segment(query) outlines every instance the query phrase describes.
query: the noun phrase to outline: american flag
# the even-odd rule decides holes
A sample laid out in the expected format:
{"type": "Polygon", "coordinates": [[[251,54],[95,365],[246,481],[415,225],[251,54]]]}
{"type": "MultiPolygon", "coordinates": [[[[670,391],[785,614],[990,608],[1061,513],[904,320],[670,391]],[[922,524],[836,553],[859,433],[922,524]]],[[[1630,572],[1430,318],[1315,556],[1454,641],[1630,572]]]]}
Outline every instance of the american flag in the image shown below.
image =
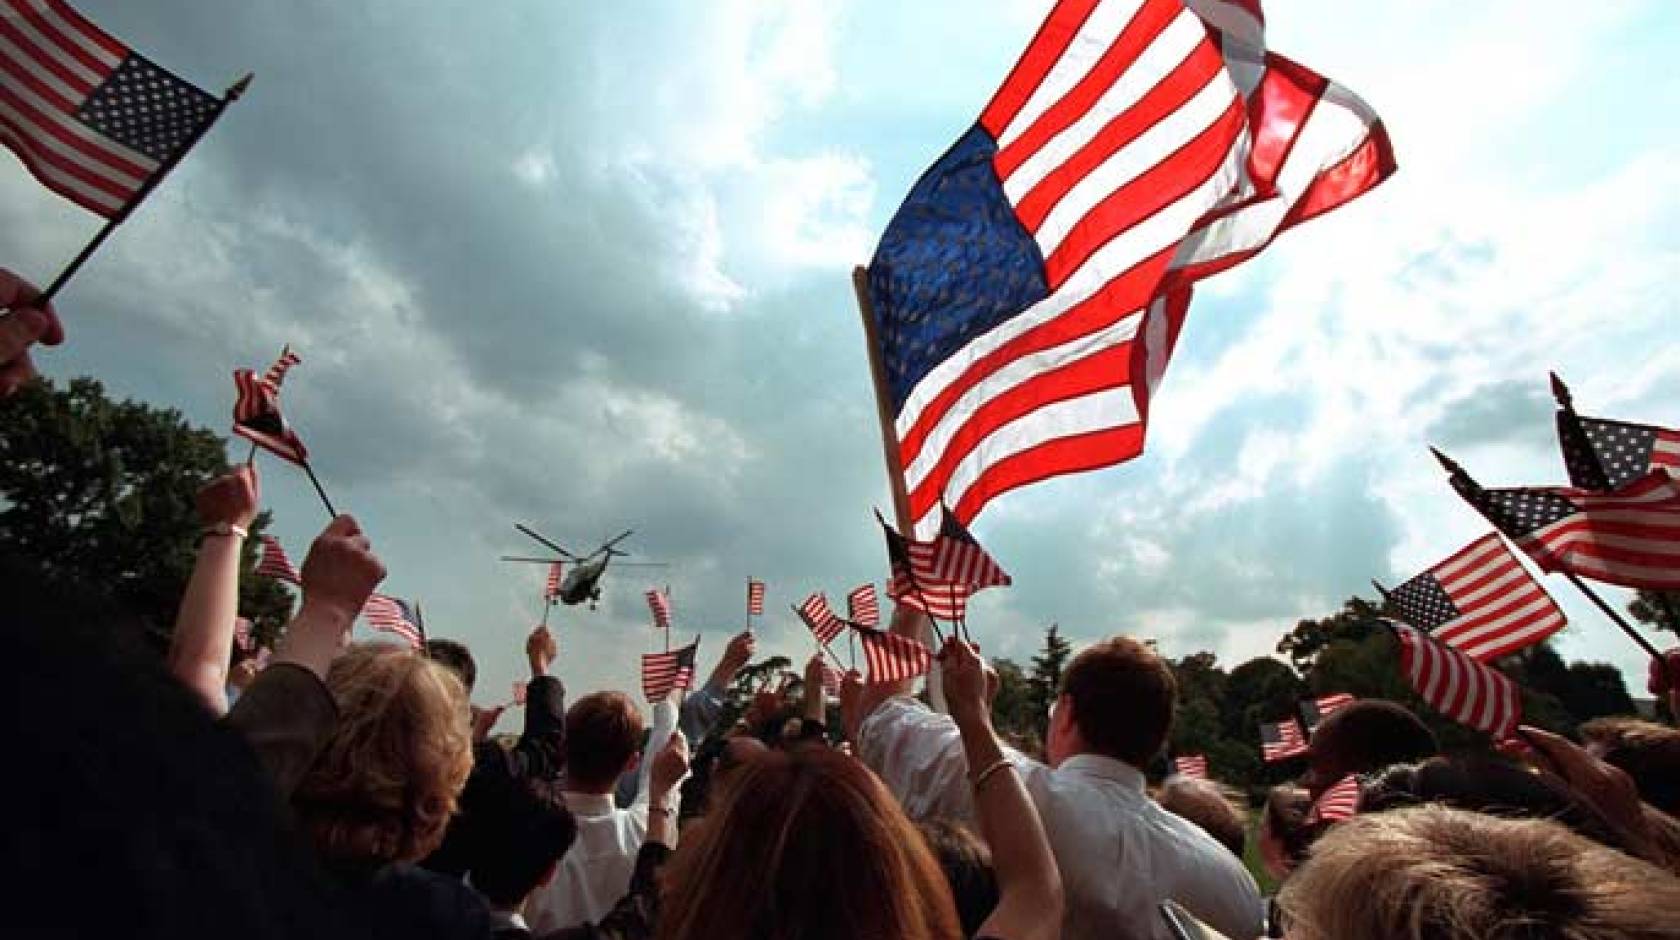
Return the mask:
{"type": "Polygon", "coordinates": [[[968,586],[953,582],[940,582],[931,579],[931,571],[927,567],[932,556],[932,543],[911,540],[896,532],[877,514],[887,545],[891,573],[886,592],[897,603],[922,611],[935,619],[960,620],[966,617],[966,601],[973,591],[968,586]]]}
{"type": "Polygon", "coordinates": [[[944,500],[966,521],[1003,492],[1048,478],[1115,464],[1141,453],[1149,400],[1163,373],[1189,304],[1191,284],[1259,252],[1282,230],[1340,206],[1384,180],[1395,168],[1387,134],[1373,112],[1351,92],[1266,49],[1257,0],[1061,0],[975,124],[918,180],[882,237],[867,274],[867,288],[914,526],[909,535],[931,536],[944,500]]]}
{"type": "Polygon", "coordinates": [[[942,521],[939,533],[929,545],[927,558],[923,564],[917,564],[917,543],[911,543],[911,556],[913,568],[920,578],[924,568],[934,583],[954,583],[976,591],[989,587],[1011,585],[1011,579],[981,546],[954,515],[942,506],[942,521]]]}
{"type": "Polygon", "coordinates": [[[1680,431],[1648,425],[1574,415],[1570,411],[1560,410],[1556,415],[1557,428],[1571,485],[1585,490],[1614,491],[1639,480],[1654,470],[1661,470],[1673,476],[1680,476],[1680,431]]]}
{"type": "Polygon", "coordinates": [[[1202,755],[1187,755],[1174,758],[1173,763],[1173,772],[1178,775],[1203,780],[1209,779],[1207,758],[1202,755]]]}
{"type": "Polygon", "coordinates": [[[860,629],[856,632],[865,654],[869,683],[874,684],[911,679],[927,673],[932,665],[932,655],[922,643],[900,635],[876,630],[860,629]]]}
{"type": "Polygon", "coordinates": [[[1358,777],[1354,775],[1347,775],[1324,791],[1312,807],[1306,819],[1309,825],[1324,822],[1338,822],[1354,817],[1358,813],[1361,801],[1361,790],[1358,777]]]}
{"type": "Polygon", "coordinates": [[[544,591],[544,599],[551,601],[560,596],[563,571],[563,562],[552,562],[548,569],[544,591]]]}
{"type": "Polygon", "coordinates": [[[412,648],[418,649],[424,644],[424,634],[418,614],[409,602],[390,596],[374,593],[367,599],[361,612],[368,625],[374,629],[393,634],[405,641],[412,648]]]}
{"type": "Polygon", "coordinates": [[[666,630],[671,628],[672,619],[671,604],[668,596],[665,592],[655,589],[649,589],[644,593],[656,628],[666,630]]]}
{"type": "Polygon", "coordinates": [[[291,366],[301,360],[287,348],[263,377],[258,377],[253,370],[239,369],[233,373],[237,393],[232,431],[285,460],[301,465],[307,461],[307,449],[282,415],[279,402],[279,384],[291,366]]]}
{"type": "Polygon", "coordinates": [[[1332,713],[1342,707],[1355,701],[1355,697],[1346,693],[1336,693],[1300,702],[1303,715],[1305,732],[1309,736],[1314,732],[1319,724],[1332,713]]]}
{"type": "Polygon", "coordinates": [[[820,644],[826,646],[845,631],[846,623],[833,612],[825,595],[820,592],[811,595],[794,610],[807,626],[820,644]]]}
{"type": "Polygon", "coordinates": [[[1680,590],[1680,480],[1658,470],[1610,494],[1567,488],[1482,489],[1460,469],[1453,473],[1452,482],[1457,491],[1547,572],[1566,572],[1632,588],[1655,590],[1680,590]]]}
{"type": "Polygon", "coordinates": [[[1298,721],[1292,717],[1279,722],[1261,724],[1260,729],[1263,758],[1267,763],[1280,761],[1307,753],[1308,747],[1306,737],[1298,721]]]}
{"type": "Polygon", "coordinates": [[[1390,622],[1401,642],[1401,668],[1410,684],[1424,701],[1455,722],[1491,734],[1497,742],[1509,737],[1521,718],[1521,701],[1517,685],[1508,677],[1457,649],[1435,640],[1426,633],[1402,623],[1390,622]]]}
{"type": "Polygon", "coordinates": [[[264,535],[259,538],[261,549],[258,562],[254,573],[259,576],[290,582],[295,585],[302,582],[298,571],[289,560],[278,540],[272,536],[264,535]]]}
{"type": "Polygon", "coordinates": [[[852,623],[862,627],[875,628],[880,624],[880,607],[874,584],[868,583],[852,590],[847,596],[848,620],[852,623]]]}
{"type": "Polygon", "coordinates": [[[749,579],[747,585],[747,611],[749,616],[762,616],[764,611],[766,587],[764,582],[756,580],[749,579]]]}
{"type": "Polygon", "coordinates": [[[528,682],[515,680],[512,684],[512,704],[521,706],[525,705],[527,701],[528,687],[528,682]]]}
{"type": "Polygon", "coordinates": [[[642,655],[642,683],[644,695],[649,702],[656,703],[663,700],[675,689],[688,690],[692,684],[699,638],[692,643],[677,650],[642,655]]]}
{"type": "Polygon", "coordinates": [[[1483,662],[1493,661],[1544,640],[1566,624],[1563,612],[1496,533],[1490,533],[1386,594],[1385,609],[1400,621],[1431,632],[1436,638],[1483,662]]]}
{"type": "Polygon", "coordinates": [[[242,652],[252,652],[254,644],[251,621],[244,617],[236,617],[234,624],[234,642],[237,649],[242,652]]]}
{"type": "Polygon", "coordinates": [[[118,217],[155,176],[184,151],[215,118],[223,105],[219,99],[170,73],[101,30],[62,0],[0,0],[0,140],[12,149],[36,178],[53,191],[106,218],[118,217]]]}

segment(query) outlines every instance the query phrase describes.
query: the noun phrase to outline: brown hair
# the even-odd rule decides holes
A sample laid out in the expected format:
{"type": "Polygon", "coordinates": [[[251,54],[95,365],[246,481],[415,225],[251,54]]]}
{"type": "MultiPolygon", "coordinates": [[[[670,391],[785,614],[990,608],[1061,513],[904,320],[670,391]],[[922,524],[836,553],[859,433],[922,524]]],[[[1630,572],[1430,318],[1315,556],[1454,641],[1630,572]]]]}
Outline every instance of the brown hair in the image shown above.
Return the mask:
{"type": "Polygon", "coordinates": [[[618,779],[641,746],[643,731],[642,717],[634,702],[622,692],[606,691],[584,696],[572,705],[565,716],[565,737],[567,748],[566,774],[570,784],[591,789],[608,786],[618,779]]]}
{"type": "Polygon", "coordinates": [[[1240,859],[1244,856],[1247,808],[1239,791],[1212,781],[1190,777],[1176,776],[1167,780],[1160,790],[1158,802],[1161,807],[1199,827],[1240,859]]]}
{"type": "Polygon", "coordinates": [[[1581,734],[1606,762],[1623,770],[1632,778],[1644,800],[1667,814],[1680,813],[1680,730],[1643,720],[1623,717],[1594,719],[1581,726],[1581,734]]]}
{"type": "Polygon", "coordinates": [[[1508,940],[1551,937],[1560,940],[1633,940],[1675,936],[1671,913],[1680,907],[1680,881],[1648,864],[1589,841],[1548,820],[1507,820],[1439,806],[1424,806],[1358,817],[1334,828],[1315,845],[1311,859],[1291,876],[1278,897],[1289,936],[1298,940],[1508,940]]]}
{"type": "Polygon", "coordinates": [[[1313,805],[1312,797],[1306,790],[1292,784],[1285,784],[1272,788],[1262,810],[1262,837],[1274,840],[1291,866],[1300,864],[1306,857],[1316,835],[1315,828],[1305,822],[1313,805]]]}
{"type": "Polygon", "coordinates": [[[826,748],[808,746],[766,753],[736,769],[718,794],[714,810],[684,833],[684,845],[667,866],[657,936],[661,940],[696,940],[721,936],[749,940],[875,940],[954,940],[961,934],[950,890],[925,842],[884,785],[860,763],[826,748]]]}
{"type": "Polygon", "coordinates": [[[466,691],[454,672],[408,650],[385,644],[367,644],[353,647],[333,662],[326,681],[339,709],[339,723],[299,785],[292,801],[319,854],[329,862],[371,864],[418,860],[438,846],[472,765],[466,691]]]}
{"type": "Polygon", "coordinates": [[[1090,647],[1075,656],[1063,677],[1061,694],[1071,697],[1075,724],[1089,749],[1140,768],[1150,763],[1162,750],[1171,728],[1177,684],[1170,667],[1152,648],[1130,637],[1116,636],[1090,647]]]}

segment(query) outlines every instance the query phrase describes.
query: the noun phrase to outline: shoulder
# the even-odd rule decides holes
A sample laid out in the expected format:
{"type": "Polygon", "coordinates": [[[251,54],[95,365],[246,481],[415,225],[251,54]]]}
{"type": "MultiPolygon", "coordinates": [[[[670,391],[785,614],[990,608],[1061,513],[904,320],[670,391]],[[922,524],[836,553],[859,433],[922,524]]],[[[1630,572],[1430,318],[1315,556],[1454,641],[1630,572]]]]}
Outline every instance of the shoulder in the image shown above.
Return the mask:
{"type": "Polygon", "coordinates": [[[396,863],[380,869],[358,893],[362,911],[384,936],[486,937],[490,931],[489,912],[481,897],[459,880],[406,863],[396,863]]]}

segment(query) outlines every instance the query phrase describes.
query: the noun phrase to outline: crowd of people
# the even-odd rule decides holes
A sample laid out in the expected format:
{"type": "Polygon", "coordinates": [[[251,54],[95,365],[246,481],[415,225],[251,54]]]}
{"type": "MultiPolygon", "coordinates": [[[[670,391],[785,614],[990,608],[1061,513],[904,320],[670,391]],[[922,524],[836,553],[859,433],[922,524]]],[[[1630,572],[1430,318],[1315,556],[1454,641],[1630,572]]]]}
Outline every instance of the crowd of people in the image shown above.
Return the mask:
{"type": "MultiPolygon", "coordinates": [[[[650,723],[628,694],[605,689],[567,700],[556,637],[540,626],[524,642],[529,678],[521,732],[510,746],[487,737],[492,721],[470,704],[477,671],[473,650],[439,637],[418,648],[350,641],[352,624],[385,570],[354,518],[339,515],[315,539],[301,568],[301,598],[268,662],[255,669],[234,639],[244,541],[261,502],[257,471],[243,466],[203,487],[197,504],[205,530],[165,659],[124,645],[120,613],[7,577],[3,621],[14,742],[3,878],[15,895],[0,917],[6,936],[85,935],[307,937],[1016,940],[1281,936],[1297,940],[1680,937],[1679,731],[1624,719],[1587,727],[1584,746],[1534,728],[1507,754],[1443,755],[1427,725],[1398,703],[1362,699],[1331,714],[1312,735],[1305,773],[1251,811],[1242,795],[1204,780],[1148,778],[1170,735],[1177,693],[1173,670],[1149,645],[1122,635],[1090,645],[1071,659],[1051,708],[1042,756],[1007,747],[990,723],[997,677],[974,646],[953,637],[937,652],[944,708],[932,709],[906,681],[872,683],[853,671],[839,688],[839,726],[829,725],[820,657],[811,659],[797,701],[766,692],[726,727],[725,690],[756,652],[750,632],[734,638],[700,689],[655,704],[650,723]],[[1251,815],[1259,815],[1258,852],[1282,889],[1267,899],[1243,863],[1251,815]],[[1354,780],[1358,798],[1351,819],[1322,813],[1323,800],[1354,780]]],[[[29,341],[59,338],[51,311],[0,320],[0,384],[27,379],[29,341]]],[[[919,614],[900,607],[890,629],[919,637],[919,614]]],[[[29,298],[9,281],[7,304],[29,298]]]]}

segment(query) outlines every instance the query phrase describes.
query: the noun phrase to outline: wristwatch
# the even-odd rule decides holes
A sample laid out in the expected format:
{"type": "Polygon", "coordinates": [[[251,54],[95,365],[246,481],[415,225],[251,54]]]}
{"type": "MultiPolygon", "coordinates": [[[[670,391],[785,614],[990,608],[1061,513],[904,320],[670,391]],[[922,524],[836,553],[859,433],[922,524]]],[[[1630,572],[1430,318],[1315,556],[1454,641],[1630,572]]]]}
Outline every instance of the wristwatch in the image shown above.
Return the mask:
{"type": "Polygon", "coordinates": [[[236,536],[241,539],[247,538],[249,533],[246,528],[227,522],[220,522],[203,530],[205,536],[236,536]]]}

